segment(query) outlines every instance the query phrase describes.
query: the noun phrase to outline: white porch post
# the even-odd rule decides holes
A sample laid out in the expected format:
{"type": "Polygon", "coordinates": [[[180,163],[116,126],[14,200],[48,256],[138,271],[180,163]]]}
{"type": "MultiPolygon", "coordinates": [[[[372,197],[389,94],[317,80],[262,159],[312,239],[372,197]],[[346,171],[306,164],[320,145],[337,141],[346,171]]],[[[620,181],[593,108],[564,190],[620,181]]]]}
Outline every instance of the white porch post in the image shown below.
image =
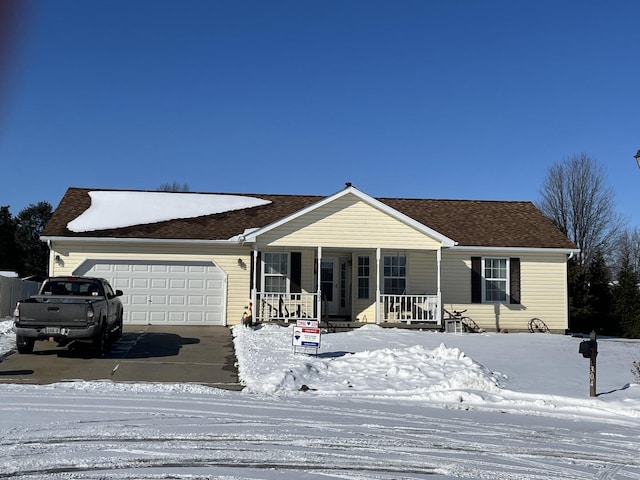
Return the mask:
{"type": "Polygon", "coordinates": [[[322,247],[318,245],[317,250],[317,301],[316,299],[317,305],[317,311],[318,321],[321,322],[322,320],[322,304],[321,281],[321,274],[322,266],[321,268],[322,258],[322,247]]]}
{"type": "Polygon", "coordinates": [[[379,246],[376,250],[376,297],[375,320],[375,324],[380,324],[380,268],[381,250],[379,246]]]}
{"type": "Polygon", "coordinates": [[[436,312],[436,316],[437,324],[441,325],[442,304],[441,285],[441,272],[442,252],[442,248],[437,249],[437,303],[438,303],[436,312]]]}
{"type": "Polygon", "coordinates": [[[257,278],[257,273],[258,247],[254,244],[252,257],[251,259],[253,267],[252,275],[253,277],[253,287],[251,291],[252,315],[255,322],[256,316],[258,311],[257,306],[257,301],[258,281],[261,280],[257,278]]]}

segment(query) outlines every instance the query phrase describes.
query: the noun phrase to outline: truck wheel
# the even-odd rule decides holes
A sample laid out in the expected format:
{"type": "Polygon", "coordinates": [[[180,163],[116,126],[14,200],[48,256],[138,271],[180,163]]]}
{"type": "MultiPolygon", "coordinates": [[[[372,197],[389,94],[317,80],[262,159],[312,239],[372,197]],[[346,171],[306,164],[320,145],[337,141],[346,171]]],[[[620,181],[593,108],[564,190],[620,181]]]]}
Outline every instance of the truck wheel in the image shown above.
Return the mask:
{"type": "Polygon", "coordinates": [[[17,334],[16,339],[17,350],[21,354],[29,354],[33,352],[35,343],[35,339],[21,336],[17,334]]]}
{"type": "Polygon", "coordinates": [[[94,352],[96,356],[102,356],[106,353],[108,342],[108,333],[106,328],[104,324],[103,324],[100,331],[99,335],[93,340],[92,345],[94,352]]]}
{"type": "Polygon", "coordinates": [[[114,329],[112,332],[110,340],[113,342],[115,342],[121,338],[123,334],[123,316],[122,312],[120,312],[114,329]]]}

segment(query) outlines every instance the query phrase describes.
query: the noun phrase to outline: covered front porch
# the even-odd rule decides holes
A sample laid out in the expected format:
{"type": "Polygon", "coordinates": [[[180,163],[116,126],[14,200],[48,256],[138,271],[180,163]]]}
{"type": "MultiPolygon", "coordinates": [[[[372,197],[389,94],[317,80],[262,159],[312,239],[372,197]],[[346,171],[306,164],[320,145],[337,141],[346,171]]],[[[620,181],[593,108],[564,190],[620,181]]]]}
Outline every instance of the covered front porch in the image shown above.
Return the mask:
{"type": "Polygon", "coordinates": [[[427,324],[432,327],[438,327],[442,324],[441,291],[441,249],[432,250],[362,249],[352,250],[318,247],[314,249],[253,249],[251,275],[251,296],[254,322],[294,322],[299,319],[314,320],[322,323],[341,322],[373,323],[382,325],[395,324],[427,324]]]}

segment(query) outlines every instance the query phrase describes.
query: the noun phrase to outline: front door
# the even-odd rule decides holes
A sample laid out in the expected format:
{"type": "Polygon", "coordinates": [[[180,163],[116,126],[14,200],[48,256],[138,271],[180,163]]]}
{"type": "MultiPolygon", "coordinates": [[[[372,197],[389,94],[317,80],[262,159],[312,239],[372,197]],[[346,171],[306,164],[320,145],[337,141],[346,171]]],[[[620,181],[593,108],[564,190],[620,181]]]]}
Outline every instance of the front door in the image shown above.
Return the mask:
{"type": "Polygon", "coordinates": [[[323,258],[321,262],[321,274],[320,276],[321,282],[322,304],[324,313],[330,315],[337,315],[339,312],[339,277],[337,273],[337,268],[339,264],[338,259],[334,258],[323,258]]]}

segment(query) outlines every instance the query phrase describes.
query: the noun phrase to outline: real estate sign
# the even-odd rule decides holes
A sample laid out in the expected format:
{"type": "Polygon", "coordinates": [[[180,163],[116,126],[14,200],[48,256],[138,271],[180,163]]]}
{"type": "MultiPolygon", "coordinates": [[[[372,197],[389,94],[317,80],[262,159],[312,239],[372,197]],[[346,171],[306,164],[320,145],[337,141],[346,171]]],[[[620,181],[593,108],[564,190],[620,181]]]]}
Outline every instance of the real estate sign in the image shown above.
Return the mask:
{"type": "Polygon", "coordinates": [[[321,331],[318,327],[313,327],[301,326],[297,325],[293,327],[293,331],[292,344],[295,348],[297,346],[306,347],[319,348],[320,344],[321,335],[321,331]]]}

